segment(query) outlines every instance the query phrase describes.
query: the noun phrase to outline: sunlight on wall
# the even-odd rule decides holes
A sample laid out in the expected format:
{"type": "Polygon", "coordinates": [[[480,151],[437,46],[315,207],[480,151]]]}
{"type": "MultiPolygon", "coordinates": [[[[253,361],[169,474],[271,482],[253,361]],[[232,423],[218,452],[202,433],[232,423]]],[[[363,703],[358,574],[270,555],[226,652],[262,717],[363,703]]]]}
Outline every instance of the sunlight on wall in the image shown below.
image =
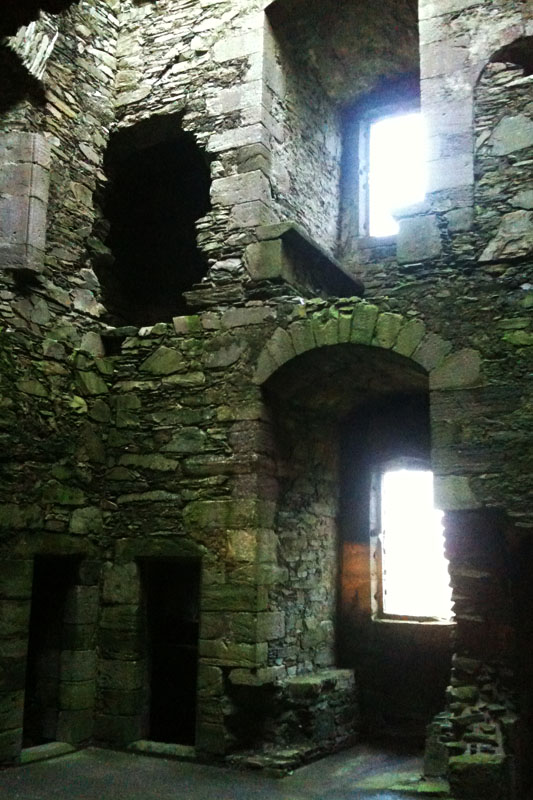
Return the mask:
{"type": "Polygon", "coordinates": [[[421,201],[424,197],[426,184],[426,139],[424,122],[421,114],[417,112],[379,119],[370,125],[369,162],[369,232],[371,236],[386,236],[396,234],[399,229],[398,223],[393,219],[392,211],[421,201]]]}
{"type": "Polygon", "coordinates": [[[414,469],[397,469],[383,472],[381,486],[381,523],[383,547],[383,610],[385,614],[419,617],[435,617],[449,620],[452,616],[451,589],[449,585],[448,563],[444,555],[444,544],[442,520],[443,512],[433,507],[433,474],[430,470],[414,469]]]}

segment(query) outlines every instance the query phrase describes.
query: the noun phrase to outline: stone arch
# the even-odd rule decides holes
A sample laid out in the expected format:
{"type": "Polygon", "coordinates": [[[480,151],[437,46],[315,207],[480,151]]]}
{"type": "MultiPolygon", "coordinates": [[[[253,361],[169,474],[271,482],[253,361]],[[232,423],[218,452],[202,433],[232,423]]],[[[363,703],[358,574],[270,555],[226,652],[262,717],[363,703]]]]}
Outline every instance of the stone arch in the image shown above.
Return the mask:
{"type": "Polygon", "coordinates": [[[489,61],[491,63],[501,62],[514,64],[522,68],[526,76],[533,73],[533,36],[524,36],[516,39],[502,47],[493,54],[489,61]]]}
{"type": "Polygon", "coordinates": [[[451,389],[471,387],[480,384],[480,357],[478,352],[470,348],[453,351],[452,343],[427,329],[425,323],[418,317],[409,318],[397,313],[382,311],[374,304],[364,301],[357,301],[352,305],[347,305],[345,301],[315,310],[311,302],[297,308],[296,317],[285,326],[279,326],[264,346],[257,360],[254,378],[255,383],[261,385],[283,364],[309,350],[321,347],[347,343],[370,346],[388,350],[412,360],[422,367],[429,375],[431,389],[451,389]]]}
{"type": "MultiPolygon", "coordinates": [[[[254,382],[261,386],[284,364],[310,350],[342,344],[361,345],[393,353],[415,363],[428,374],[430,392],[473,388],[482,384],[480,352],[472,348],[454,349],[451,342],[428,330],[423,320],[418,317],[408,317],[389,311],[381,311],[377,305],[361,300],[352,303],[339,301],[328,306],[322,301],[311,301],[305,305],[296,307],[293,318],[285,325],[280,325],[263,347],[256,362],[254,382]]],[[[438,478],[439,466],[436,462],[436,491],[440,508],[452,511],[479,507],[467,476],[446,474],[438,478]]],[[[434,448],[439,446],[439,434],[436,430],[433,439],[434,448]]]]}

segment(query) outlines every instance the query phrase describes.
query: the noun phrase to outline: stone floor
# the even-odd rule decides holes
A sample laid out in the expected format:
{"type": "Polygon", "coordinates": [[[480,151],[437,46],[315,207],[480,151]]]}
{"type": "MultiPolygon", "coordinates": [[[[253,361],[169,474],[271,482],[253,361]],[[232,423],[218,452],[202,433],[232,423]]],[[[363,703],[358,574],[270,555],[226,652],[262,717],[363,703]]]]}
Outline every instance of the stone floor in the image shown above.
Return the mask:
{"type": "Polygon", "coordinates": [[[282,779],[270,777],[263,772],[241,771],[220,767],[188,763],[156,757],[91,748],[52,759],[0,772],[0,797],[12,800],[140,800],[176,800],[183,797],[192,800],[325,800],[414,800],[426,796],[448,797],[443,785],[419,781],[421,762],[417,756],[386,752],[364,745],[329,757],[302,768],[282,779]]]}

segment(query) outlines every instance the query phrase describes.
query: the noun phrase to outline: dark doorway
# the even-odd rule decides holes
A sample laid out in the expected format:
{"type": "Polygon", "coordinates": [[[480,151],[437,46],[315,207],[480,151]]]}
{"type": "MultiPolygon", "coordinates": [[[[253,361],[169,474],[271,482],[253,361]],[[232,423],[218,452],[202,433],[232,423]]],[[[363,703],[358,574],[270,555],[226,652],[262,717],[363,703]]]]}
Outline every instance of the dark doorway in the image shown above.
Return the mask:
{"type": "Polygon", "coordinates": [[[43,557],[35,557],[30,620],[26,676],[23,734],[23,747],[30,747],[55,740],[59,713],[59,702],[65,606],[68,592],[74,583],[78,559],[70,557],[43,557]]]}
{"type": "Polygon", "coordinates": [[[200,576],[200,560],[160,560],[154,559],[143,562],[143,580],[147,606],[150,670],[150,708],[148,737],[154,741],[191,745],[195,743],[197,665],[198,655],[200,576]]]}
{"type": "Polygon", "coordinates": [[[95,225],[96,237],[104,240],[112,255],[96,255],[95,266],[102,284],[105,304],[113,321],[122,324],[146,325],[171,321],[172,317],[187,311],[183,293],[201,280],[207,272],[207,261],[197,246],[195,222],[210,210],[210,172],[208,160],[197,144],[193,135],[180,129],[180,120],[175,116],[150,119],[118,132],[111,137],[105,163],[109,183],[101,204],[105,225],[95,225]]]}

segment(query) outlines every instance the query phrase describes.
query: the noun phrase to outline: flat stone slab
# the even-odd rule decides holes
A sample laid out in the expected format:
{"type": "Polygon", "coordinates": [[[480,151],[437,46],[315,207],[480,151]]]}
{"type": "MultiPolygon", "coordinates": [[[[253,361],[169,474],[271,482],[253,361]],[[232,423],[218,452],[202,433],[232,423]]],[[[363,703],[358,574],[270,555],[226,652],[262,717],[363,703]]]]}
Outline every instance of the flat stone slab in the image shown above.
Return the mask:
{"type": "Polygon", "coordinates": [[[24,749],[21,751],[20,764],[28,764],[34,762],[50,759],[76,752],[76,749],[73,745],[63,742],[56,741],[24,749]]]}
{"type": "Polygon", "coordinates": [[[149,740],[138,740],[129,744],[127,749],[134,752],[139,753],[155,755],[183,760],[192,761],[196,761],[196,752],[195,747],[170,743],[166,743],[149,740]]]}

